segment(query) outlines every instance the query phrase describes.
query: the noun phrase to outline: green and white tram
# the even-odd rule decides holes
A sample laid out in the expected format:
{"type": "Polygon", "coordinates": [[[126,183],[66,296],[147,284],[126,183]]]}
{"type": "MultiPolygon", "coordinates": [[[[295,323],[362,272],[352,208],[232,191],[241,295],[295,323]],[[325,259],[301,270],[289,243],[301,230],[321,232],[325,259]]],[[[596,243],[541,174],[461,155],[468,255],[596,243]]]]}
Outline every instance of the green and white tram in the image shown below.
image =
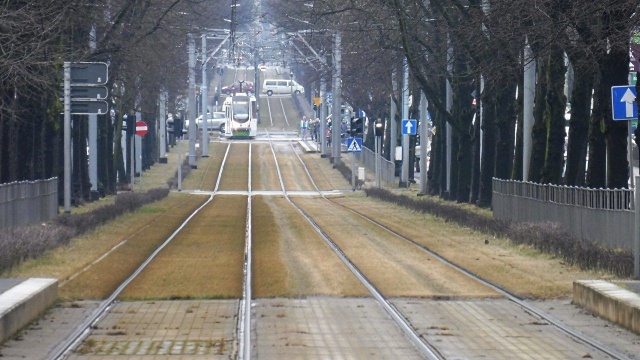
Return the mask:
{"type": "Polygon", "coordinates": [[[244,95],[237,95],[227,96],[223,104],[223,110],[226,115],[225,136],[228,138],[247,138],[254,139],[257,133],[257,104],[255,96],[244,95]]]}

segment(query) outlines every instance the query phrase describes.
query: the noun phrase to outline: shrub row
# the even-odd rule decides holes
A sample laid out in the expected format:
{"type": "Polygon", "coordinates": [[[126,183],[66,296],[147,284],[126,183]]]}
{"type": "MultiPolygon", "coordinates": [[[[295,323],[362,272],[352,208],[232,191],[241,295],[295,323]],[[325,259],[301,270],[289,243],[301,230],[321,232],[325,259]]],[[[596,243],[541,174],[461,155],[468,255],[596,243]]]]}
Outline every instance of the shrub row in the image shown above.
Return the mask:
{"type": "Polygon", "coordinates": [[[35,258],[47,251],[69,243],[72,238],[106,223],[127,212],[132,212],[146,204],[161,200],[168,195],[169,189],[157,188],[141,193],[128,192],[117,195],[115,204],[101,206],[90,212],[77,214],[61,214],[57,216],[48,224],[27,226],[4,229],[0,232],[0,271],[4,271],[29,258],[35,258]]]}
{"type": "Polygon", "coordinates": [[[491,235],[509,238],[513,243],[529,245],[540,251],[561,258],[571,265],[576,265],[582,269],[601,270],[609,272],[619,277],[630,277],[633,273],[633,253],[629,250],[608,248],[595,243],[574,238],[561,224],[547,222],[541,223],[512,223],[481,215],[454,205],[441,203],[424,199],[417,200],[404,195],[396,194],[384,189],[374,188],[368,188],[364,190],[366,195],[420,212],[430,214],[465,227],[491,235]]]}
{"type": "MultiPolygon", "coordinates": [[[[183,161],[183,162],[181,166],[181,175],[183,181],[191,171],[191,167],[188,161],[188,157],[186,157],[183,161]]],[[[176,170],[173,177],[166,181],[169,188],[170,189],[177,189],[178,187],[178,171],[176,170]]]]}

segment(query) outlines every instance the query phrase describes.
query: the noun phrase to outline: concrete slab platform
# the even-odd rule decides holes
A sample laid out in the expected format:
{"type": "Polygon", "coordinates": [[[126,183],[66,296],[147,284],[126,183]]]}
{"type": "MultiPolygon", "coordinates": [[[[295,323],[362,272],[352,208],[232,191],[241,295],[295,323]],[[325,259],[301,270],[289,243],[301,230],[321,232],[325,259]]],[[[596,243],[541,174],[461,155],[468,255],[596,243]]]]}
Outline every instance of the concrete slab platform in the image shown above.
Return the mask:
{"type": "MultiPolygon", "coordinates": [[[[356,298],[309,297],[302,299],[256,299],[252,301],[252,359],[405,359],[422,358],[409,341],[372,298],[356,298]]],[[[202,359],[227,359],[236,357],[235,339],[238,300],[184,300],[180,301],[142,301],[117,303],[109,314],[94,327],[88,337],[71,356],[72,359],[137,359],[141,360],[202,359]]],[[[451,359],[576,359],[580,358],[609,359],[596,351],[578,343],[505,300],[463,300],[393,299],[394,304],[423,335],[451,359]]],[[[99,302],[74,301],[55,305],[40,319],[21,332],[20,336],[5,343],[0,352],[2,359],[49,359],[48,353],[88,315],[94,311],[99,302]]],[[[640,337],[589,313],[566,299],[534,303],[537,307],[631,359],[640,359],[640,337]]]]}
{"type": "MultiPolygon", "coordinates": [[[[573,282],[573,301],[596,315],[613,322],[635,333],[640,335],[640,295],[634,291],[626,289],[604,280],[582,280],[573,282]]],[[[632,283],[629,287],[634,288],[638,284],[632,283]]]]}
{"type": "Polygon", "coordinates": [[[379,304],[372,298],[347,298],[314,297],[302,299],[262,299],[254,300],[252,310],[252,357],[258,359],[423,359],[416,348],[379,304]]]}
{"type": "MultiPolygon", "coordinates": [[[[590,346],[577,341],[547,322],[527,312],[514,303],[506,299],[439,300],[427,299],[394,299],[393,303],[408,319],[413,326],[418,329],[422,336],[438,350],[447,359],[558,359],[577,359],[581,358],[602,359],[610,359],[611,357],[590,346]]],[[[605,332],[598,336],[606,336],[605,332]]]]}
{"type": "Polygon", "coordinates": [[[34,320],[57,301],[58,296],[57,291],[58,283],[57,279],[37,278],[29,279],[0,279],[0,313],[0,341],[4,341],[16,333],[22,328],[34,320]]]}

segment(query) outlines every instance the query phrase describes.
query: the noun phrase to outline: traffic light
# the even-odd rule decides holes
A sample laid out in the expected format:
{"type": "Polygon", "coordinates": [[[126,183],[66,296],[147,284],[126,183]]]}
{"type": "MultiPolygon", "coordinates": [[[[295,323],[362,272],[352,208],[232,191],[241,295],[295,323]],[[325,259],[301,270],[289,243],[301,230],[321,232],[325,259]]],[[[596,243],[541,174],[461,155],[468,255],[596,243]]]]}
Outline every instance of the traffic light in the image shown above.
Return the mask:
{"type": "Polygon", "coordinates": [[[317,106],[314,102],[313,106],[313,110],[316,111],[317,111],[317,106]]]}
{"type": "Polygon", "coordinates": [[[179,118],[175,117],[173,121],[173,133],[177,138],[181,138],[183,134],[183,120],[179,118]]]}
{"type": "Polygon", "coordinates": [[[135,122],[136,124],[136,119],[135,115],[125,115],[127,114],[123,115],[123,120],[125,121],[126,129],[126,133],[128,137],[134,136],[136,127],[135,122]]]}
{"type": "Polygon", "coordinates": [[[380,137],[384,135],[384,123],[380,120],[382,119],[377,119],[377,121],[375,123],[375,136],[380,137]]]}
{"type": "Polygon", "coordinates": [[[350,129],[350,133],[352,137],[362,137],[363,133],[363,118],[357,118],[353,117],[355,118],[351,118],[350,129]]]}

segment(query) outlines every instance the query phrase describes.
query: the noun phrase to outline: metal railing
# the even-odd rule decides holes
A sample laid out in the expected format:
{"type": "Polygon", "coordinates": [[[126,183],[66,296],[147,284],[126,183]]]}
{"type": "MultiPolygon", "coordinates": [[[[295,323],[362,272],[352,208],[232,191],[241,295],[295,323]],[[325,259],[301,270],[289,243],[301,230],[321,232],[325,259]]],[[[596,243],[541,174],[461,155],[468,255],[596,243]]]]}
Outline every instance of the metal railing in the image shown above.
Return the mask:
{"type": "MultiPolygon", "coordinates": [[[[395,173],[395,164],[392,162],[387,160],[381,156],[381,180],[392,186],[396,184],[395,173]]],[[[370,170],[375,175],[375,152],[368,148],[363,146],[362,151],[358,156],[358,160],[362,162],[366,168],[370,170]]]]}
{"type": "Polygon", "coordinates": [[[581,239],[593,241],[615,248],[632,249],[634,238],[634,218],[635,214],[634,195],[634,190],[626,189],[594,189],[515,181],[493,178],[493,197],[492,202],[494,218],[519,222],[536,222],[549,221],[562,224],[569,230],[571,234],[581,239]]]}
{"type": "Polygon", "coordinates": [[[58,178],[51,178],[51,179],[0,184],[0,229],[4,228],[20,226],[47,221],[57,214],[58,210],[58,178]]]}

